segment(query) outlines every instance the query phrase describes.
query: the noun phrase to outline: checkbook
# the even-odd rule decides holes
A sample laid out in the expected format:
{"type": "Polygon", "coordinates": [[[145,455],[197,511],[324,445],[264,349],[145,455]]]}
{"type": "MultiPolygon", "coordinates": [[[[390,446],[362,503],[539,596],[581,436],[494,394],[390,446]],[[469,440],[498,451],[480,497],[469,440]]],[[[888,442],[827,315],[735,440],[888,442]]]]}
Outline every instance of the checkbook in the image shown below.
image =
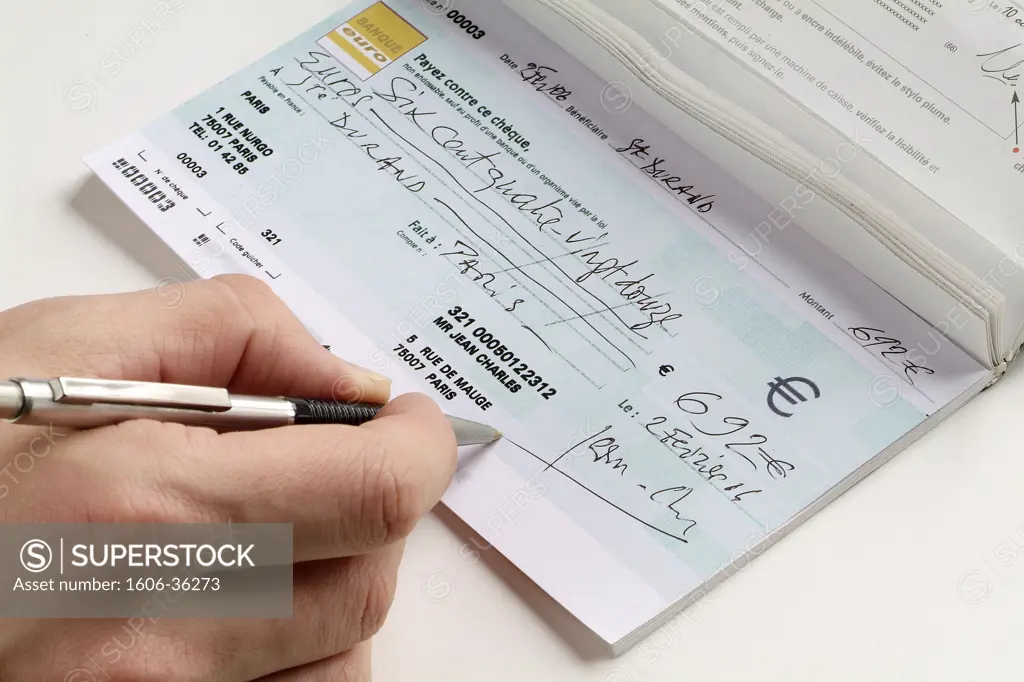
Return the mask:
{"type": "MultiPolygon", "coordinates": [[[[266,281],[329,351],[394,378],[394,393],[425,392],[449,414],[495,426],[506,434],[499,444],[465,449],[443,504],[618,655],[635,645],[1001,377],[1024,340],[1023,248],[1019,198],[1024,182],[1015,87],[1024,65],[1018,26],[1004,12],[939,3],[646,0],[355,0],[236,73],[87,157],[90,169],[179,256],[182,281],[242,272],[266,281]]],[[[226,38],[246,48],[244,31],[226,38]]]]}

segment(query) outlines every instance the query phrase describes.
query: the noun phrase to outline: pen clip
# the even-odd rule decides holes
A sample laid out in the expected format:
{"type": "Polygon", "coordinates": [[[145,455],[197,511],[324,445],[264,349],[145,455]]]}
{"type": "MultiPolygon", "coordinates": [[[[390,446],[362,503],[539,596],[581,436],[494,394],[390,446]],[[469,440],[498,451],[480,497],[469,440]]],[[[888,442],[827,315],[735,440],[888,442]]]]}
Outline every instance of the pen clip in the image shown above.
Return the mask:
{"type": "Polygon", "coordinates": [[[103,404],[188,409],[212,412],[225,412],[233,408],[230,395],[227,389],[157,383],[60,377],[48,382],[52,390],[54,403],[77,405],[103,404]]]}

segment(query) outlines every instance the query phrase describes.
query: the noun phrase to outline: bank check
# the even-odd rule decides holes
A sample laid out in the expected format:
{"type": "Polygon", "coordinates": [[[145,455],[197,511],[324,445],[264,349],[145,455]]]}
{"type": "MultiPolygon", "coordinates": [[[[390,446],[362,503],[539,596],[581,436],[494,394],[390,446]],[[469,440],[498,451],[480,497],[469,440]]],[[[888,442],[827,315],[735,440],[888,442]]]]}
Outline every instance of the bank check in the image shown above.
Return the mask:
{"type": "Polygon", "coordinates": [[[600,637],[617,642],[720,573],[732,558],[769,537],[882,451],[912,435],[925,420],[988,375],[985,370],[904,307],[804,233],[795,220],[760,199],[641,110],[621,84],[605,82],[498,1],[358,0],[271,53],[127,137],[87,157],[88,165],[182,258],[182,278],[244,272],[268,281],[324,345],[338,354],[395,378],[395,392],[424,391],[451,414],[492,424],[507,434],[502,443],[462,452],[460,470],[443,502],[600,637]],[[928,348],[926,363],[905,348],[928,348]]]}

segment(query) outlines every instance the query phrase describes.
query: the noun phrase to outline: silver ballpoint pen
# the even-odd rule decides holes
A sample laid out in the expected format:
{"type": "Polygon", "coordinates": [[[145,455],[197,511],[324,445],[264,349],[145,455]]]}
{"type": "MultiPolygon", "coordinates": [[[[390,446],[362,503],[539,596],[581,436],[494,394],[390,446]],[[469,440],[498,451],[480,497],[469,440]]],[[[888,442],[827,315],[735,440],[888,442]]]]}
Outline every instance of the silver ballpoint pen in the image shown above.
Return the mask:
{"type": "MultiPolygon", "coordinates": [[[[343,403],[338,401],[283,397],[262,397],[230,394],[226,389],[158,383],[60,377],[46,380],[32,379],[14,379],[0,382],[0,419],[17,424],[76,429],[91,429],[141,419],[207,427],[223,432],[256,430],[296,425],[333,424],[357,426],[370,421],[377,415],[382,406],[343,403]]],[[[448,415],[459,446],[488,444],[501,439],[501,433],[492,427],[448,415]]]]}

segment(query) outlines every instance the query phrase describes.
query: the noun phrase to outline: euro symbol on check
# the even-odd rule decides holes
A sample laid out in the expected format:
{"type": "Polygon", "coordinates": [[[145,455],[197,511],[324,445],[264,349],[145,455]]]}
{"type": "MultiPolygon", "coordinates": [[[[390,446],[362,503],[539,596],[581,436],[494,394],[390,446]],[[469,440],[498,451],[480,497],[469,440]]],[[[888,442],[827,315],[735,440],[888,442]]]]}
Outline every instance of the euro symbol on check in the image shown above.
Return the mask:
{"type": "Polygon", "coordinates": [[[774,382],[768,384],[770,390],[767,397],[768,407],[776,414],[784,418],[789,418],[794,416],[790,413],[784,412],[776,405],[776,400],[780,397],[791,405],[807,402],[808,398],[796,388],[795,384],[802,384],[808,387],[813,393],[813,399],[818,399],[821,395],[820,388],[813,382],[803,377],[793,377],[785,380],[780,377],[776,377],[774,382]]]}

